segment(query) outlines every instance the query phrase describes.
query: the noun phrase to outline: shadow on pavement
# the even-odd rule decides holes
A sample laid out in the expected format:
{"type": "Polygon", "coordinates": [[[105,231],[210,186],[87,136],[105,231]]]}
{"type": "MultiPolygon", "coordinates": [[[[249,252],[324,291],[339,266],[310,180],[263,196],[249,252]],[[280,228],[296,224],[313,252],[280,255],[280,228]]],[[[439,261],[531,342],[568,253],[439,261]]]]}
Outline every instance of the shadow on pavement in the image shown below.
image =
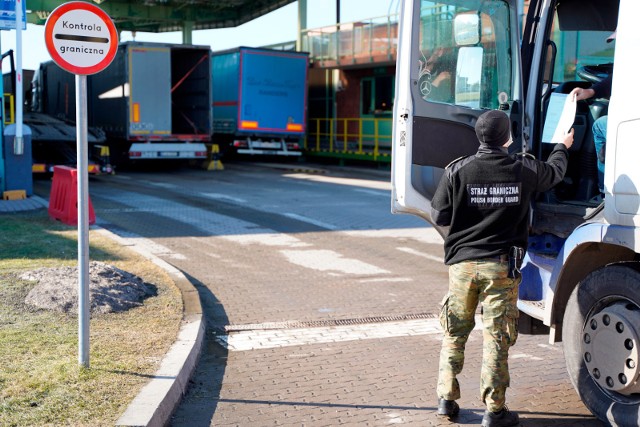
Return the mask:
{"type": "Polygon", "coordinates": [[[201,355],[195,370],[190,380],[186,393],[171,420],[171,426],[209,426],[216,411],[227,362],[228,350],[214,341],[212,331],[222,330],[229,322],[223,306],[211,291],[201,282],[195,278],[183,272],[188,279],[196,288],[199,294],[206,323],[205,338],[201,355]]]}

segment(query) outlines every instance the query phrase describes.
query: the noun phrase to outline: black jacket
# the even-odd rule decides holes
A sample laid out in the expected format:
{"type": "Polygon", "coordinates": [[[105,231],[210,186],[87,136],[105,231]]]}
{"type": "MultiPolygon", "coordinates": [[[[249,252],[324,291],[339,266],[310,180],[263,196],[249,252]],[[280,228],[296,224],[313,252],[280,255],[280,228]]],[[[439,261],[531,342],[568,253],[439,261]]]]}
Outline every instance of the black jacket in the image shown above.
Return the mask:
{"type": "Polygon", "coordinates": [[[593,98],[604,98],[609,99],[611,94],[612,86],[612,74],[610,74],[599,82],[595,83],[590,87],[595,91],[593,98]]]}
{"type": "Polygon", "coordinates": [[[529,210],[531,198],[534,193],[546,191],[562,181],[567,168],[568,152],[564,144],[556,144],[546,163],[523,155],[510,156],[504,148],[481,145],[477,153],[454,162],[447,167],[432,200],[431,217],[436,224],[442,226],[450,226],[449,233],[445,240],[445,264],[449,265],[468,260],[490,257],[507,253],[511,246],[518,246],[526,249],[528,240],[529,210]]]}

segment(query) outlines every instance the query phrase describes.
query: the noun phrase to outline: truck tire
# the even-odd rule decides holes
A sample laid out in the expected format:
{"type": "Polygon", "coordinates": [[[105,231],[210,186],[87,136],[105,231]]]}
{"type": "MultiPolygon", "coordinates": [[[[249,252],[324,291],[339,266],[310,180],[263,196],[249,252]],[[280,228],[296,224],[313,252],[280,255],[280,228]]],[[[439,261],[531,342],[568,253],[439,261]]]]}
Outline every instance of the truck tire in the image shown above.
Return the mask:
{"type": "Polygon", "coordinates": [[[640,426],[640,336],[640,272],[634,268],[639,263],[611,265],[592,272],[572,292],[564,314],[562,338],[567,369],[571,382],[586,406],[597,418],[610,425],[623,427],[640,426]]]}

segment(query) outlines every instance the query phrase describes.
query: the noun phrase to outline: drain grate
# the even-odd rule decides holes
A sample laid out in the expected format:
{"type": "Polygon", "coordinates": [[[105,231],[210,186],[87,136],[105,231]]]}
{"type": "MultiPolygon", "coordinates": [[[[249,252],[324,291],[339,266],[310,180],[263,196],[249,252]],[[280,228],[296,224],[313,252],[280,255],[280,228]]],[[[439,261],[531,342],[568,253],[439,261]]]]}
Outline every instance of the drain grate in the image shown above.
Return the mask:
{"type": "Polygon", "coordinates": [[[344,326],[368,324],[412,320],[430,319],[437,318],[438,315],[430,313],[417,313],[415,314],[410,314],[386,316],[380,316],[344,319],[331,319],[311,321],[297,321],[269,322],[257,324],[246,324],[236,325],[232,324],[224,326],[224,333],[258,330],[277,330],[307,328],[344,326]]]}

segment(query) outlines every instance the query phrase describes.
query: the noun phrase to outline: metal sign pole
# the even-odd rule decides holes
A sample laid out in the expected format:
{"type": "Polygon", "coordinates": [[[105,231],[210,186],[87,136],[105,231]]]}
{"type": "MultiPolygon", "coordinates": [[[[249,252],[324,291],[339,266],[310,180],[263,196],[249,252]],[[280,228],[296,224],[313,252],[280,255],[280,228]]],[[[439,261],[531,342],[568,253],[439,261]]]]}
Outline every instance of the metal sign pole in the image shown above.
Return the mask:
{"type": "Polygon", "coordinates": [[[88,2],[80,1],[70,1],[58,6],[49,16],[45,25],[45,44],[53,60],[63,69],[76,75],[76,126],[77,148],[77,196],[78,246],[78,361],[81,366],[89,369],[90,337],[89,333],[90,323],[90,283],[89,260],[89,202],[88,179],[88,123],[87,76],[101,71],[111,63],[117,52],[117,30],[111,18],[100,8],[88,2]]]}
{"type": "Polygon", "coordinates": [[[23,88],[22,51],[22,9],[23,7],[22,0],[16,0],[15,4],[16,24],[16,80],[15,84],[16,102],[15,106],[16,112],[16,134],[14,140],[14,147],[13,151],[15,155],[24,155],[23,126],[23,88]]]}
{"type": "MultiPolygon", "coordinates": [[[[5,113],[4,108],[0,108],[0,193],[3,193],[5,190],[5,171],[4,148],[4,123],[5,119],[4,115],[5,113]]],[[[0,79],[0,94],[4,94],[4,89],[2,79],[0,79]]],[[[2,63],[0,59],[0,68],[2,63]]],[[[1,45],[0,47],[0,53],[1,51],[1,45]]],[[[4,97],[3,100],[4,103],[4,97]]]]}
{"type": "Polygon", "coordinates": [[[77,140],[77,170],[78,178],[77,183],[78,203],[77,207],[78,211],[78,316],[79,351],[78,356],[79,364],[89,369],[89,306],[90,302],[89,293],[89,220],[88,205],[89,201],[88,188],[88,135],[87,112],[87,75],[76,75],[76,118],[77,140]]]}

